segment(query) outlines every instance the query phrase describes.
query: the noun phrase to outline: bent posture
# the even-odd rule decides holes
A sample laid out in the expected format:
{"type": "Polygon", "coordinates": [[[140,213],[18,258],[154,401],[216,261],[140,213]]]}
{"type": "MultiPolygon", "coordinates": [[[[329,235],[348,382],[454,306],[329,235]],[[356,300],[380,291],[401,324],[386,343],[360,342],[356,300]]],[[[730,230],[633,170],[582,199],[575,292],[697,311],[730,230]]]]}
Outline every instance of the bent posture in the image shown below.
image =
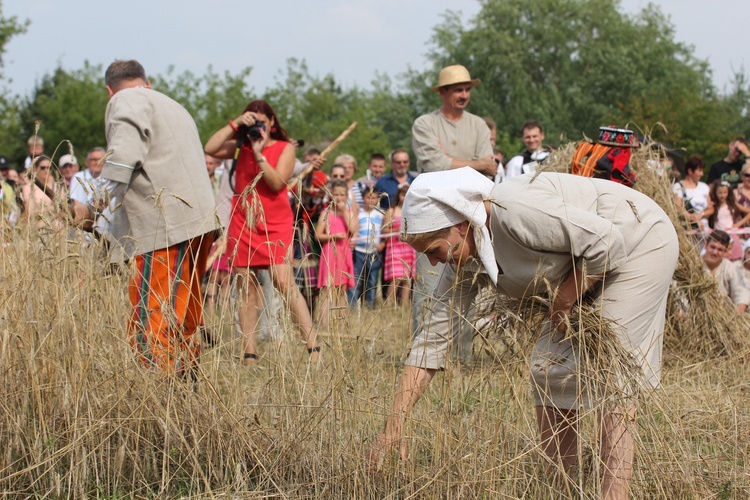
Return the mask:
{"type": "MultiPolygon", "coordinates": [[[[459,316],[466,313],[483,279],[496,283],[499,293],[518,298],[545,293],[549,282],[556,288],[548,317],[531,359],[531,378],[542,445],[551,463],[571,472],[577,460],[578,410],[591,402],[578,389],[584,385],[576,351],[565,333],[566,318],[585,291],[604,319],[618,321],[611,325],[622,345],[641,367],[640,381],[643,385],[658,386],[661,373],[661,349],[668,290],[678,256],[678,239],[669,218],[653,200],[629,188],[609,181],[554,173],[519,176],[497,185],[471,168],[425,174],[418,177],[407,193],[403,209],[402,238],[428,257],[431,263],[448,263],[433,294],[435,304],[415,338],[385,426],[370,449],[369,458],[376,463],[389,448],[398,446],[404,460],[408,451],[402,434],[404,417],[421,396],[437,370],[442,369],[449,342],[457,333],[459,316]],[[602,281],[596,291],[589,288],[598,281],[602,281]],[[482,267],[487,274],[476,274],[482,267]]],[[[625,395],[616,406],[599,405],[602,426],[601,445],[605,468],[601,493],[608,498],[623,498],[628,494],[634,451],[631,429],[635,411],[633,404],[625,395]]]]}

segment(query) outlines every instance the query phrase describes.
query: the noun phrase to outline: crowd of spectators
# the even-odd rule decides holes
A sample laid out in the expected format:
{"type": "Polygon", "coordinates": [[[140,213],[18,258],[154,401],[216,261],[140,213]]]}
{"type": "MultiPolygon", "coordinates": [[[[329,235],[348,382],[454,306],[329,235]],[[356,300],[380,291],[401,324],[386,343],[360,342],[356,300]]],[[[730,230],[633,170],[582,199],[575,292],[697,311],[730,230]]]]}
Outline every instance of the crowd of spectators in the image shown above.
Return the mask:
{"type": "MultiPolygon", "coordinates": [[[[302,162],[296,158],[297,141],[278,134],[282,127],[268,104],[256,108],[272,115],[247,111],[219,132],[215,141],[206,145],[206,168],[217,204],[217,215],[228,234],[240,232],[250,221],[237,219],[244,211],[240,195],[249,184],[260,190],[273,171],[278,175],[274,192],[277,202],[289,207],[290,216],[283,220],[285,234],[294,234],[293,243],[280,245],[278,255],[271,255],[273,273],[264,259],[256,267],[257,248],[239,264],[236,243],[223,238],[216,242],[206,283],[205,300],[208,317],[216,316],[217,298],[230,287],[233,276],[240,274],[259,292],[240,301],[242,330],[274,330],[267,325],[291,291],[282,282],[294,282],[310,316],[322,328],[329,328],[332,312],[361,307],[373,309],[384,304],[410,306],[416,300],[413,329],[417,328],[420,311],[439,272],[400,239],[401,205],[410,185],[421,172],[469,166],[498,182],[533,171],[554,151],[545,143],[544,127],[538,120],[529,120],[519,128],[525,148],[504,165],[505,153],[494,145],[497,125],[490,117],[480,118],[466,111],[472,88],[478,84],[462,66],[445,67],[434,90],[443,102],[439,109],[414,120],[412,151],[405,149],[373,153],[359,176],[355,156],[342,152],[329,163],[317,148],[305,149],[302,162]],[[275,162],[260,181],[248,175],[242,162],[267,161],[264,149],[254,151],[246,144],[239,166],[233,160],[238,126],[248,126],[266,119],[270,136],[277,135],[284,146],[275,162]],[[251,326],[260,314],[261,326],[251,326]],[[259,311],[248,319],[246,310],[259,311]],[[275,277],[287,268],[289,276],[275,277]],[[416,158],[416,168],[411,168],[411,158],[416,158]]],[[[723,286],[737,303],[736,286],[746,287],[744,277],[750,276],[748,241],[750,216],[750,153],[745,138],[737,137],[729,145],[727,156],[708,168],[696,154],[685,163],[682,179],[673,186],[676,202],[683,209],[708,273],[717,274],[717,255],[732,264],[732,271],[720,271],[722,276],[733,274],[732,287],[723,286]],[[706,238],[711,231],[729,238],[706,238]]],[[[0,156],[0,209],[4,222],[11,227],[24,219],[40,226],[50,220],[59,225],[65,220],[83,224],[87,231],[106,233],[107,216],[92,222],[85,202],[97,187],[107,149],[101,145],[90,149],[85,155],[83,171],[74,152],[55,159],[44,154],[44,139],[36,134],[27,140],[28,155],[17,169],[6,156],[0,156]],[[68,203],[64,219],[52,216],[68,203]]],[[[247,341],[246,354],[255,354],[254,341],[247,341]]],[[[312,326],[303,318],[301,329],[311,331],[312,326]]],[[[264,238],[273,244],[266,227],[264,238]]],[[[268,214],[259,212],[259,220],[265,220],[268,214]]],[[[269,213],[277,214],[279,208],[272,206],[269,213]]],[[[305,315],[298,308],[292,316],[305,315]]]]}

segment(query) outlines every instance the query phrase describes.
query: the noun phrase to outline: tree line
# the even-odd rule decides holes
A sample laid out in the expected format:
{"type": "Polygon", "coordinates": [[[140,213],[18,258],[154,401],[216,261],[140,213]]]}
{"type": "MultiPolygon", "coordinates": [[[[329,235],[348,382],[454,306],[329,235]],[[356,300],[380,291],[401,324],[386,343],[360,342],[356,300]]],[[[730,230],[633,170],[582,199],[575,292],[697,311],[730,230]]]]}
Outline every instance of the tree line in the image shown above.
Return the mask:
{"type": "MultiPolygon", "coordinates": [[[[378,73],[369,88],[343,87],[333,74],[313,76],[304,60],[290,59],[272,87],[259,94],[252,86],[252,68],[218,74],[210,65],[202,75],[170,68],[162,75],[150,75],[153,87],[179,101],[193,115],[203,141],[241,111],[250,100],[260,98],[272,104],[290,135],[322,149],[354,120],[361,124],[343,147],[363,164],[371,153],[410,147],[412,121],[419,115],[437,108],[440,100],[430,90],[442,66],[463,63],[482,84],[473,91],[470,112],[493,118],[498,124],[498,144],[510,157],[522,149],[519,127],[528,119],[538,119],[545,125],[548,142],[554,144],[596,136],[599,125],[630,126],[688,154],[701,153],[708,163],[722,158],[732,137],[750,134],[750,85],[743,71],[737,72],[728,90],[722,92],[713,85],[707,61],[696,58],[691,47],[675,40],[674,29],[667,17],[653,4],[634,15],[625,14],[617,0],[482,0],[479,14],[468,20],[449,10],[429,40],[428,68],[423,71],[410,69],[395,77],[378,73]]],[[[0,141],[5,155],[17,160],[25,155],[25,140],[38,127],[50,153],[57,144],[68,150],[67,140],[81,154],[92,146],[105,144],[103,116],[107,101],[102,66],[86,63],[83,68],[70,70],[59,67],[43,77],[28,96],[13,96],[6,89],[0,93],[0,141]]],[[[27,23],[0,16],[0,55],[11,36],[22,36],[27,23]]]]}

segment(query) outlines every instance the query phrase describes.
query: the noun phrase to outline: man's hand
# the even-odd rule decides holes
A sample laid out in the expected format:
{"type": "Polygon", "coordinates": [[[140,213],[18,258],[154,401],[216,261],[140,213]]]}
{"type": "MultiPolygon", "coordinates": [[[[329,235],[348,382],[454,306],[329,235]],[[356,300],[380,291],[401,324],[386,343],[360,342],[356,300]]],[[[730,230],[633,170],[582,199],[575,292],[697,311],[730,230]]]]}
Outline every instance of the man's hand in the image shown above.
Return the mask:
{"type": "Polygon", "coordinates": [[[484,174],[494,178],[497,173],[498,166],[493,156],[489,156],[479,160],[477,160],[476,170],[484,174]]]}

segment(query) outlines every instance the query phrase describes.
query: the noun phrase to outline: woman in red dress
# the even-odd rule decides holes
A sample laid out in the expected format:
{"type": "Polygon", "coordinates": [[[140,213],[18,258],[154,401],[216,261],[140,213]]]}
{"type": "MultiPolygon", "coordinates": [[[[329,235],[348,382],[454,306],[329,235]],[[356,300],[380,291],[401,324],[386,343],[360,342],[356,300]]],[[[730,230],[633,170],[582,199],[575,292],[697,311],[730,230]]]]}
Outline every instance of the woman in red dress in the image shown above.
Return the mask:
{"type": "Polygon", "coordinates": [[[235,158],[235,151],[239,148],[239,155],[229,175],[235,193],[232,202],[232,212],[227,233],[227,256],[241,284],[239,319],[243,334],[244,365],[253,365],[257,360],[255,334],[259,312],[263,304],[262,290],[254,271],[268,268],[276,288],[284,297],[313,361],[317,361],[319,350],[310,313],[302,296],[294,282],[291,263],[291,253],[293,233],[293,216],[287,193],[287,182],[292,174],[295,158],[294,149],[270,105],[263,101],[252,101],[242,114],[214,134],[205,145],[206,153],[218,158],[235,158]]]}

